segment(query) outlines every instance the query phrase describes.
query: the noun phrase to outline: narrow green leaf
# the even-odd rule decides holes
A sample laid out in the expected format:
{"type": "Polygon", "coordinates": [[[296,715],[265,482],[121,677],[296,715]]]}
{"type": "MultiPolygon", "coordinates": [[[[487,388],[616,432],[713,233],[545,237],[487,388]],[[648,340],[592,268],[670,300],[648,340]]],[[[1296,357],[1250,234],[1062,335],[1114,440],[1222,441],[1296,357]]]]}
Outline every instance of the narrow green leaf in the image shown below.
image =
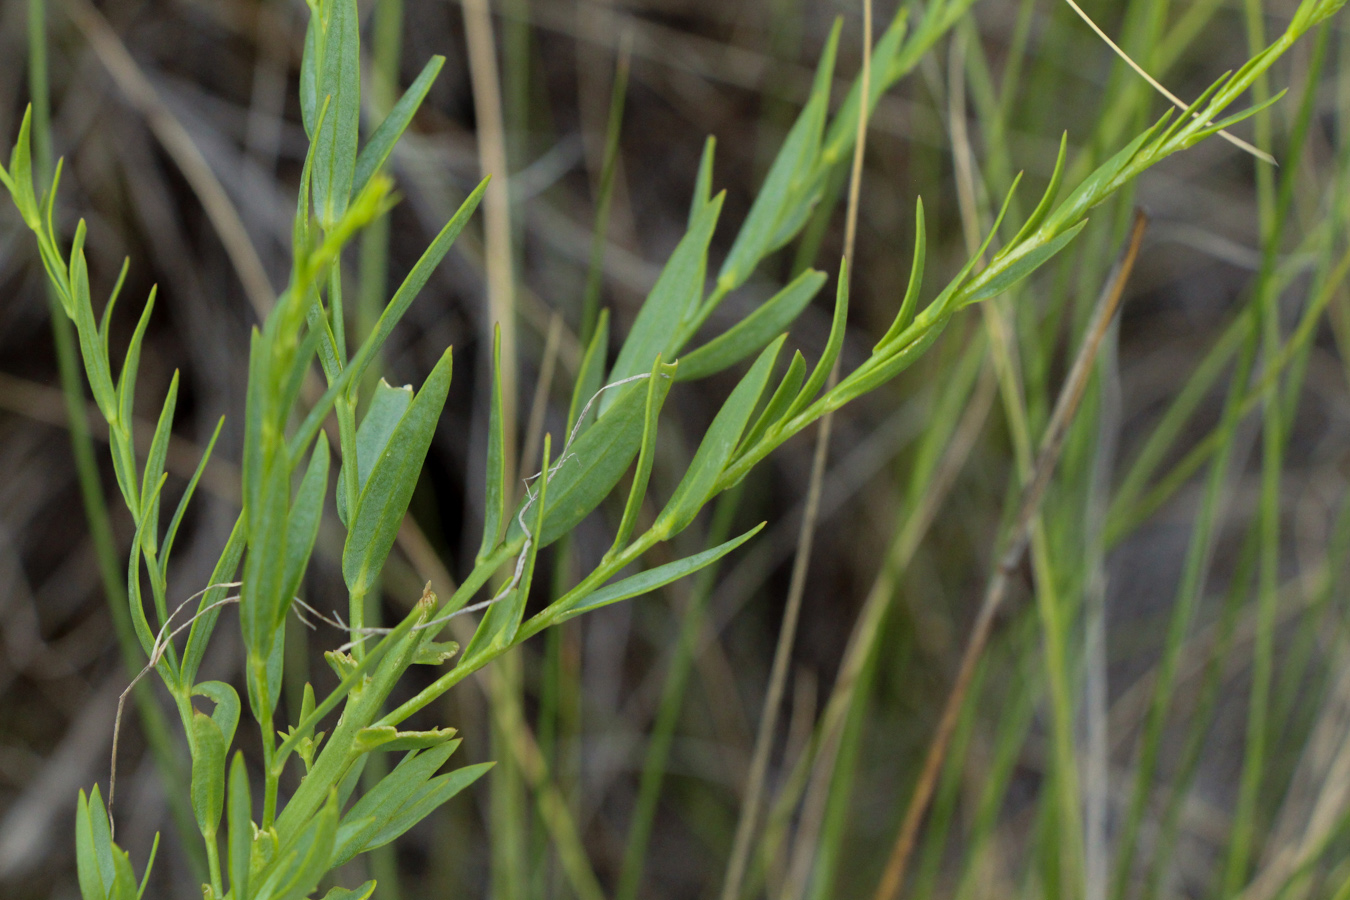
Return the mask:
{"type": "Polygon", "coordinates": [[[922,286],[926,260],[926,229],[922,197],[916,203],[915,232],[915,246],[907,289],[895,319],[889,329],[873,349],[878,351],[897,338],[907,329],[914,319],[922,286]]]}
{"type": "Polygon", "coordinates": [[[800,351],[795,351],[781,382],[759,416],[746,433],[740,444],[741,451],[755,446],[768,430],[782,420],[789,405],[798,395],[805,373],[805,361],[800,351]]]}
{"type": "MultiPolygon", "coordinates": [[[[935,319],[946,319],[953,311],[952,304],[959,293],[971,280],[971,275],[976,265],[982,261],[1010,207],[1012,199],[1022,176],[1020,172],[1014,179],[997,216],[979,249],[969,259],[957,275],[937,297],[924,312],[925,321],[930,323],[935,319]]],[[[976,289],[983,279],[990,278],[997,270],[991,265],[974,278],[976,289]]]]}
{"type": "Polygon", "coordinates": [[[357,733],[354,748],[357,752],[365,753],[373,750],[396,751],[423,750],[439,746],[453,739],[458,731],[452,727],[437,728],[426,731],[399,731],[392,725],[378,725],[364,728],[357,733]]]}
{"type": "Polygon", "coordinates": [[[324,40],[323,56],[318,93],[331,97],[331,106],[316,134],[313,179],[313,195],[320,222],[327,228],[332,228],[344,215],[351,194],[355,171],[359,133],[360,85],[359,15],[356,0],[330,0],[331,12],[324,40]]]}
{"type": "Polygon", "coordinates": [[[1058,234],[1075,224],[1093,206],[1104,198],[1108,188],[1140,148],[1144,146],[1154,132],[1151,128],[1140,135],[1102,164],[1081,182],[1069,196],[1055,208],[1040,229],[1050,234],[1058,234]]]}
{"type": "Polygon", "coordinates": [[[350,889],[339,887],[335,887],[325,894],[323,900],[369,900],[375,889],[377,883],[373,880],[369,880],[356,889],[350,889]]]}
{"type": "MultiPolygon", "coordinates": [[[[618,399],[610,409],[574,441],[550,479],[550,501],[539,544],[544,548],[571,530],[609,495],[637,454],[641,443],[646,392],[640,381],[615,388],[601,395],[618,394],[618,399]]],[[[506,541],[511,542],[522,540],[524,536],[514,515],[508,526],[506,541]]]]}
{"type": "Polygon", "coordinates": [[[233,687],[226,683],[218,681],[206,681],[195,685],[192,690],[193,696],[201,696],[210,699],[214,705],[211,717],[218,727],[226,749],[232,743],[240,716],[241,704],[237,693],[233,687]]]}
{"type": "Polygon", "coordinates": [[[764,389],[784,340],[784,335],[767,347],[730,395],[709,427],[689,467],[670,500],[654,524],[653,530],[664,539],[678,533],[690,524],[707,501],[741,437],[764,389]]]}
{"type": "Polygon", "coordinates": [[[1062,182],[1065,168],[1067,148],[1067,132],[1063,132],[1055,166],[1047,188],[1037,206],[1017,233],[1006,249],[1016,247],[1033,234],[1049,213],[1062,182]]]}
{"type": "Polygon", "coordinates": [[[596,407],[590,402],[602,385],[607,359],[609,328],[609,309],[602,309],[599,314],[596,327],[590,343],[586,348],[574,387],[568,412],[567,429],[568,434],[572,433],[582,412],[591,404],[586,416],[587,420],[580,426],[584,429],[594,419],[596,407]]]}
{"type": "MultiPolygon", "coordinates": [[[[194,680],[220,613],[220,607],[210,608],[226,596],[226,587],[212,587],[203,594],[192,622],[184,652],[181,670],[184,683],[191,684],[194,680]]],[[[233,581],[247,544],[246,518],[241,514],[237,519],[231,533],[207,584],[218,585],[233,581]]]]}
{"type": "MultiPolygon", "coordinates": [[[[133,552],[128,555],[128,569],[127,580],[128,602],[133,628],[148,658],[152,655],[155,642],[155,635],[150,626],[145,612],[143,595],[141,587],[141,571],[142,553],[133,552]]],[[[171,645],[160,660],[161,672],[173,673],[173,653],[171,645]]],[[[131,547],[136,548],[143,546],[146,521],[142,520],[138,523],[131,547]]],[[[156,496],[164,483],[163,476],[159,483],[155,485],[156,496]]]]}
{"type": "Polygon", "coordinates": [[[701,156],[688,218],[687,229],[692,230],[699,215],[712,200],[713,169],[716,141],[715,137],[709,135],[705,140],[704,148],[701,156]]]}
{"type": "Polygon", "coordinates": [[[501,331],[499,323],[494,331],[488,443],[486,456],[483,533],[478,554],[479,561],[486,558],[499,542],[506,523],[507,505],[510,494],[505,453],[507,423],[503,417],[503,405],[501,363],[501,331]]]}
{"type": "Polygon", "coordinates": [[[301,900],[313,892],[322,878],[330,871],[339,817],[337,792],[334,788],[329,793],[327,801],[306,830],[311,833],[296,844],[300,861],[289,881],[275,893],[276,900],[301,900]]]}
{"type": "Polygon", "coordinates": [[[31,141],[30,137],[32,108],[29,104],[22,119],[19,134],[11,154],[9,174],[13,199],[25,222],[29,227],[36,230],[39,226],[39,210],[33,187],[33,177],[31,163],[31,141]]]}
{"type": "MultiPolygon", "coordinates": [[[[414,395],[411,386],[392,387],[382,377],[376,386],[365,415],[356,433],[357,481],[357,493],[365,485],[372,467],[387,445],[395,427],[411,403],[414,395]]],[[[347,472],[345,460],[337,480],[336,503],[338,515],[343,524],[347,525],[346,493],[343,487],[347,472]]]]}
{"type": "MultiPolygon", "coordinates": [[[[77,872],[81,893],[85,900],[107,900],[107,891],[96,843],[93,814],[89,800],[82,788],[78,793],[76,823],[77,872]]],[[[94,791],[99,791],[96,785],[94,791]]]]}
{"type": "Polygon", "coordinates": [[[308,138],[313,141],[317,124],[316,119],[319,109],[319,73],[322,63],[322,49],[324,24],[318,12],[312,12],[307,24],[301,64],[299,88],[302,122],[308,138]]]}
{"type": "Polygon", "coordinates": [[[81,351],[94,399],[106,418],[114,420],[119,412],[108,359],[102,352],[102,344],[93,315],[87,264],[83,250],[85,234],[85,225],[82,219],[77,228],[70,259],[70,283],[74,315],[81,351]]]}
{"type": "Polygon", "coordinates": [[[117,392],[118,401],[115,410],[115,417],[125,428],[130,429],[134,414],[134,401],[138,371],[143,341],[154,306],[158,288],[152,287],[129,344],[126,356],[118,379],[117,392]]]}
{"type": "Polygon", "coordinates": [[[511,576],[513,583],[502,589],[507,592],[489,606],[464,653],[464,659],[472,661],[480,652],[500,649],[511,645],[518,630],[529,594],[540,544],[537,536],[541,533],[548,506],[548,493],[551,459],[551,436],[546,434],[544,438],[541,473],[534,485],[528,489],[525,501],[530,505],[515,516],[517,526],[526,515],[530,517],[529,533],[535,537],[524,545],[511,576]]]}
{"type": "Polygon", "coordinates": [[[212,435],[204,449],[202,456],[180,499],[164,536],[162,550],[159,557],[160,575],[162,580],[167,578],[168,565],[176,535],[189,504],[208,463],[224,423],[223,415],[218,421],[212,435]]]}
{"type": "Polygon", "coordinates": [[[89,795],[88,808],[92,834],[92,843],[100,877],[110,895],[115,881],[115,867],[111,823],[102,799],[99,787],[95,785],[89,795]]]}
{"type": "Polygon", "coordinates": [[[451,382],[451,352],[447,349],[413,400],[374,466],[360,495],[343,551],[343,576],[350,592],[364,596],[374,587],[395,540],[428,452],[451,382]]]}
{"type": "Polygon", "coordinates": [[[115,900],[137,900],[139,892],[138,885],[128,855],[114,844],[112,851],[114,866],[114,880],[112,896],[115,900]]]}
{"type": "Polygon", "coordinates": [[[559,623],[607,605],[636,597],[673,582],[709,565],[732,551],[755,535],[765,526],[761,523],[742,535],[696,555],[659,566],[622,580],[581,598],[552,620],[559,623]]]}
{"type": "MultiPolygon", "coordinates": [[[[672,254],[652,290],[644,302],[622,347],[609,378],[612,382],[649,372],[658,353],[669,355],[678,349],[672,345],[680,330],[679,326],[696,308],[702,296],[703,285],[700,273],[705,271],[708,249],[725,197],[724,191],[703,208],[672,254]]],[[[598,401],[599,415],[603,417],[619,398],[612,392],[605,392],[598,401]]]]}
{"type": "Polygon", "coordinates": [[[397,811],[386,824],[371,836],[362,852],[378,848],[393,841],[484,775],[496,763],[488,762],[464,767],[435,778],[428,782],[424,790],[413,797],[411,801],[397,811]]]}
{"type": "Polygon", "coordinates": [[[418,649],[414,663],[421,665],[441,665],[453,658],[459,651],[459,644],[453,641],[444,642],[429,641],[418,649]]]}
{"type": "Polygon", "coordinates": [[[788,329],[825,283],[826,274],[808,268],[789,284],[737,324],[708,343],[680,357],[678,380],[685,381],[703,378],[729,367],[757,351],[779,334],[788,329]]]}
{"type": "Polygon", "coordinates": [[[788,408],[782,418],[790,418],[808,406],[816,397],[824,386],[842,349],[846,328],[849,303],[849,280],[846,260],[842,262],[837,280],[836,303],[830,332],[825,349],[805,385],[788,408]]]}
{"type": "Polygon", "coordinates": [[[192,806],[199,829],[208,839],[216,834],[223,809],[224,785],[227,746],[219,726],[212,717],[197,712],[193,714],[192,768],[190,793],[192,806]]]}
{"type": "Polygon", "coordinates": [[[231,890],[235,898],[249,897],[248,886],[254,827],[251,817],[251,795],[247,769],[242,751],[237,751],[233,758],[229,776],[227,817],[228,837],[228,866],[231,890]]]}
{"type": "Polygon", "coordinates": [[[250,511],[249,550],[244,562],[243,585],[241,591],[240,617],[245,644],[251,654],[263,659],[269,654],[280,610],[285,610],[288,600],[283,597],[290,493],[290,470],[283,460],[276,460],[264,475],[258,508],[250,511]]]}
{"type": "Polygon", "coordinates": [[[723,293],[742,285],[764,257],[775,249],[774,241],[781,240],[781,231],[784,220],[800,212],[801,202],[806,199],[821,145],[842,22],[836,20],[818,66],[809,100],[798,117],[774,160],[719,273],[718,286],[723,293]]]}
{"type": "Polygon", "coordinates": [[[125,258],[123,264],[100,319],[99,331],[104,357],[110,359],[109,350],[109,334],[112,315],[129,270],[130,258],[125,258]]]}
{"type": "Polygon", "coordinates": [[[343,864],[365,849],[369,838],[381,828],[406,804],[424,790],[426,784],[459,746],[460,741],[454,740],[423,751],[410,751],[398,765],[357,801],[343,817],[339,828],[333,863],[335,867],[343,864]]]}
{"type": "Polygon", "coordinates": [[[274,613],[278,624],[283,621],[290,608],[292,598],[297,594],[312,553],[322,519],[323,504],[327,489],[330,462],[329,449],[326,436],[320,435],[288,515],[285,545],[284,576],[279,608],[274,613]]]}
{"type": "Polygon", "coordinates": [[[1205,127],[1186,137],[1182,144],[1183,148],[1187,148],[1219,132],[1230,128],[1254,116],[1278,102],[1289,92],[1286,88],[1263,101],[1205,127]]]}
{"type": "MultiPolygon", "coordinates": [[[[1231,70],[1221,75],[1202,93],[1164,130],[1153,140],[1148,143],[1155,147],[1162,147],[1173,141],[1181,131],[1194,131],[1197,127],[1202,127],[1206,119],[1201,117],[1200,108],[1207,106],[1217,93],[1226,85],[1235,81],[1231,70]]],[[[1172,114],[1174,110],[1168,109],[1167,114],[1172,114]]]]}
{"type": "Polygon", "coordinates": [[[353,196],[360,193],[374,173],[382,167],[397,142],[407,128],[416,112],[421,105],[444,64],[444,56],[435,55],[427,63],[417,78],[404,93],[361,151],[356,161],[352,190],[353,196]]]}
{"type": "Polygon", "coordinates": [[[149,882],[154,863],[157,857],[157,853],[160,842],[160,833],[156,832],[154,837],[140,885],[136,895],[136,900],[140,900],[144,895],[149,882]]]}
{"type": "MultiPolygon", "coordinates": [[[[374,329],[343,372],[345,382],[332,384],[329,391],[344,390],[347,384],[358,385],[365,370],[376,357],[390,334],[446,254],[478,206],[489,180],[485,177],[467,198],[413,267],[379,318],[374,329]]],[[[324,399],[314,407],[311,417],[317,412],[319,419],[311,423],[309,416],[297,437],[303,435],[306,429],[316,430],[331,403],[327,393],[324,399]]]]}
{"type": "Polygon", "coordinates": [[[659,355],[647,381],[647,391],[642,441],[635,473],[619,528],[608,555],[610,557],[622,551],[627,545],[632,534],[647,488],[654,460],[659,414],[675,378],[678,365],[664,365],[659,355]]]}
{"type": "Polygon", "coordinates": [[[175,370],[159,417],[145,465],[141,493],[142,504],[139,517],[147,521],[145,536],[150,553],[157,552],[159,508],[158,495],[153,503],[150,502],[151,486],[157,483],[164,472],[176,405],[179,380],[179,372],[175,370]]]}
{"type": "Polygon", "coordinates": [[[1011,257],[1012,262],[999,267],[995,274],[986,281],[972,285],[973,289],[969,295],[962,297],[961,303],[963,307],[986,300],[1004,292],[1036,270],[1041,265],[1055,255],[1074,239],[1087,224],[1088,220],[1084,219],[1054,238],[1016,257],[1011,257]]]}

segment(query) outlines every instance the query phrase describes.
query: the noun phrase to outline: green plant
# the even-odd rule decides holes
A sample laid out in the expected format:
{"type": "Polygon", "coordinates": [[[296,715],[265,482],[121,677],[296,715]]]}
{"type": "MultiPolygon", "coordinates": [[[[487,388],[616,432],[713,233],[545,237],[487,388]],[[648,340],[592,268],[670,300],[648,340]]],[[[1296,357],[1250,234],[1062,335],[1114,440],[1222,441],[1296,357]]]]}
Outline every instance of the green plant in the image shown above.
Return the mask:
{"type": "MultiPolygon", "coordinates": [[[[856,86],[831,120],[828,106],[839,28],[832,34],[810,95],[706,296],[709,245],[720,215],[723,196],[713,194],[713,143],[709,141],[698,173],[687,233],[667,263],[611,368],[606,367],[608,329],[603,315],[586,351],[561,447],[545,438],[541,471],[518,501],[509,459],[500,364],[493,395],[486,481],[487,514],[475,567],[458,590],[443,602],[428,592],[411,615],[392,628],[366,626],[365,611],[407,509],[450,386],[451,356],[448,350],[417,392],[364,383],[382,345],[475,211],[485,187],[474,190],[350,354],[342,298],[342,250],[390,208],[392,184],[380,171],[442,64],[434,58],[362,149],[359,145],[358,27],[355,0],[314,3],[302,70],[301,108],[311,143],[300,185],[290,280],[251,345],[243,462],[243,510],[207,588],[178,606],[168,595],[167,572],[175,538],[207,456],[163,529],[159,500],[178,387],[171,383],[145,465],[137,461],[132,427],[139,354],[154,299],[147,301],[118,376],[114,377],[108,333],[117,291],[95,319],[81,223],[64,253],[53,215],[60,168],[39,199],[29,152],[30,119],[26,117],[2,180],[30,231],[63,312],[74,322],[93,398],[108,423],[117,486],[137,526],[126,580],[131,617],[142,650],[175,702],[192,759],[191,801],[209,868],[209,897],[308,897],[332,869],[361,853],[388,843],[484,773],[482,764],[437,774],[458,745],[453,728],[400,731],[405,720],[521,641],[577,615],[645,593],[716,562],[754,536],[756,528],[687,558],[619,579],[623,571],[690,526],[707,503],[738,483],[773,450],[829,412],[889,381],[925,353],[962,308],[998,297],[1064,249],[1084,229],[1089,212],[1151,166],[1264,107],[1216,121],[1301,35],[1340,8],[1336,0],[1305,0],[1284,34],[1235,73],[1220,80],[1182,116],[1165,115],[1057,200],[1067,156],[1063,142],[1049,187],[1033,211],[981,269],[1013,200],[1011,195],[960,273],[920,311],[926,253],[922,204],[909,286],[893,323],[866,361],[831,388],[825,382],[841,351],[848,310],[848,279],[840,272],[829,344],[813,368],[796,352],[771,392],[787,328],[827,281],[823,272],[805,271],[743,320],[692,350],[686,350],[723,299],[743,285],[764,259],[795,237],[829,196],[856,134],[862,87],[856,86]],[[279,734],[274,719],[279,697],[286,621],[301,590],[328,495],[331,465],[325,420],[335,420],[340,463],[335,480],[337,514],[347,531],[341,569],[349,593],[348,644],[327,654],[339,682],[322,700],[308,686],[298,719],[279,734]],[[678,486],[649,527],[640,527],[662,404],[676,382],[710,376],[754,357],[712,423],[678,486]],[[608,499],[631,468],[633,475],[611,549],[600,563],[545,608],[525,616],[538,555],[608,499]],[[219,613],[238,604],[244,641],[246,694],[262,746],[261,809],[255,814],[250,772],[233,745],[243,703],[229,684],[195,680],[219,613]],[[431,685],[389,712],[385,703],[407,670],[418,663],[447,669],[431,685]],[[407,751],[402,764],[357,795],[363,767],[372,751],[407,751]],[[451,616],[484,612],[466,647],[436,641],[451,616]],[[328,387],[315,402],[302,402],[303,387],[317,360],[328,387]],[[303,770],[298,786],[283,803],[280,784],[289,767],[303,770]],[[499,573],[503,580],[486,601],[470,602],[499,573]],[[209,716],[194,708],[199,696],[213,707],[209,716]],[[181,654],[172,638],[187,631],[181,654]],[[341,718],[319,731],[341,705],[341,718]]],[[[77,830],[81,886],[86,898],[127,898],[145,891],[113,837],[110,818],[97,788],[80,802],[77,830]]],[[[876,45],[870,103],[911,68],[970,5],[957,1],[932,5],[913,31],[899,15],[876,45]]]]}

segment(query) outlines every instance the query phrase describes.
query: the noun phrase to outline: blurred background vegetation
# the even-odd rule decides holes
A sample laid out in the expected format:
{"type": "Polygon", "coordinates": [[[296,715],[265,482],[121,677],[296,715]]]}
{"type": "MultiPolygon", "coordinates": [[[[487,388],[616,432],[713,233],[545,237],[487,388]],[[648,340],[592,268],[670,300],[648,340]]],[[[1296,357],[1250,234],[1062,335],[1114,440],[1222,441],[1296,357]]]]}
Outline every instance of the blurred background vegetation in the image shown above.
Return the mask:
{"type": "MultiPolygon", "coordinates": [[[[1040,436],[1137,204],[1151,221],[1038,525],[1034,551],[1016,571],[944,759],[903,890],[915,897],[1294,897],[1339,895],[1350,876],[1350,686],[1343,562],[1350,536],[1345,490],[1350,439],[1344,246],[1350,43],[1336,18],[1275,66],[1270,87],[1291,93],[1240,132],[1279,159],[1276,169],[1217,139],[1168,160],[1099,212],[1070,249],[1012,294],[960,316],[918,366],[836,417],[810,568],[742,892],[777,897],[871,897],[897,837],[1040,436]]],[[[578,852],[609,896],[717,897],[742,813],[810,475],[811,437],[781,449],[680,545],[696,553],[710,533],[771,524],[715,573],[571,622],[523,648],[518,704],[463,684],[430,717],[464,732],[466,757],[502,761],[491,775],[372,861],[383,897],[570,897],[578,852]],[[560,798],[579,843],[560,847],[537,798],[560,798]]],[[[59,218],[86,218],[95,295],[106,292],[130,256],[129,295],[160,289],[142,360],[143,397],[161,396],[175,368],[183,373],[169,490],[178,493],[221,414],[229,417],[178,549],[177,594],[203,586],[236,513],[248,329],[285,277],[304,136],[295,99],[305,10],[298,0],[37,0],[48,11],[54,152],[65,159],[59,218]]],[[[728,188],[726,220],[739,224],[803,99],[834,18],[844,18],[836,100],[862,65],[862,3],[851,0],[492,0],[491,20],[509,185],[522,433],[562,429],[580,356],[583,297],[598,289],[617,344],[680,235],[705,135],[718,138],[715,185],[728,188]]],[[[77,788],[105,779],[115,700],[127,684],[74,461],[41,271],[16,215],[0,216],[0,891],[7,898],[77,897],[70,826],[77,788]]],[[[1059,0],[976,0],[875,111],[867,141],[844,367],[864,360],[905,294],[920,194],[928,222],[927,301],[973,251],[1016,172],[1025,171],[1021,218],[1049,178],[1066,132],[1071,185],[1167,107],[1059,0]]],[[[383,365],[391,383],[420,382],[445,345],[455,346],[455,384],[385,587],[389,615],[406,612],[429,579],[442,596],[472,561],[481,514],[490,323],[481,225],[467,231],[391,341],[383,365]]],[[[386,294],[480,177],[483,74],[472,67],[463,7],[440,0],[364,2],[367,100],[377,112],[437,53],[448,62],[391,166],[403,201],[361,247],[354,296],[386,294]]],[[[1083,8],[1151,72],[1189,99],[1284,26],[1295,5],[1285,0],[1090,0],[1083,8]]],[[[156,830],[174,844],[173,797],[136,727],[123,739],[119,842],[141,861],[156,830]]],[[[835,273],[844,244],[843,203],[832,203],[717,314],[738,319],[809,262],[835,273]]],[[[666,494],[731,383],[732,373],[671,392],[654,484],[666,494]]],[[[14,135],[28,96],[29,3],[0,3],[0,134],[14,135]]],[[[556,579],[608,549],[616,517],[594,516],[546,563],[556,579]]],[[[340,607],[339,538],[321,534],[309,602],[340,607]]],[[[825,347],[833,299],[824,291],[791,332],[809,361],[825,347]]],[[[323,632],[294,648],[286,699],[298,705],[304,672],[327,679],[323,632]]],[[[151,896],[201,896],[191,863],[160,863],[151,896]]],[[[238,639],[222,628],[204,676],[238,682],[238,639]]],[[[120,508],[111,515],[111,547],[120,560],[133,535],[120,508]]],[[[878,35],[897,7],[877,0],[878,35]]],[[[713,239],[716,265],[735,229],[713,239]]]]}

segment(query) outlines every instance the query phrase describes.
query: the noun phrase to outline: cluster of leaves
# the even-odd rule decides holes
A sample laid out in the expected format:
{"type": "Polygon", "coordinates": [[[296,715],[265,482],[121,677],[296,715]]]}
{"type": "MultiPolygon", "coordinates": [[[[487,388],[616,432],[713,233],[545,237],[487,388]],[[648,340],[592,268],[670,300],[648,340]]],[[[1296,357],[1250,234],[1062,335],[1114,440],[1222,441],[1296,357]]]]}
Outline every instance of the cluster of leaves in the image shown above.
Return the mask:
{"type": "MultiPolygon", "coordinates": [[[[65,312],[75,323],[94,400],[109,423],[116,480],[136,525],[127,586],[137,636],[179,711],[192,761],[191,798],[211,869],[206,896],[239,900],[294,900],[311,895],[332,868],[394,839],[483,774],[486,764],[437,774],[458,745],[453,728],[401,731],[402,722],[498,655],[548,627],[602,606],[638,596],[702,568],[749,540],[757,528],[696,555],[613,581],[653,547],[689,527],[709,500],[738,482],[772,450],[828,412],[896,377],[926,350],[958,310],[1007,290],[1065,247],[1083,227],[1089,210],[1152,165],[1252,113],[1215,119],[1304,32],[1333,13],[1345,0],[1305,0],[1284,35],[1236,72],[1221,79],[1181,116],[1165,115],[1056,203],[1066,159],[1063,143],[1051,183],[1033,213],[979,272],[1004,215],[959,274],[920,312],[926,247],[921,202],[910,282],[894,322],[865,362],[830,389],[825,384],[842,348],[848,308],[847,274],[840,271],[830,340],[813,368],[796,352],[770,391],[789,326],[826,283],[825,274],[808,269],[728,330],[688,350],[722,300],[745,283],[763,260],[800,233],[815,209],[832,196],[856,135],[863,88],[857,83],[832,119],[828,107],[839,33],[834,27],[810,94],[715,279],[708,279],[709,251],[724,199],[712,191],[714,143],[709,139],[697,175],[687,231],[666,264],[611,366],[608,319],[602,313],[573,390],[565,441],[556,456],[546,438],[542,471],[517,504],[505,460],[506,432],[499,360],[491,404],[483,537],[472,573],[444,604],[428,592],[410,615],[390,630],[365,629],[363,612],[396,539],[450,388],[452,354],[447,350],[418,391],[377,386],[358,422],[362,376],[477,207],[485,186],[480,184],[422,255],[355,353],[348,354],[341,286],[342,248],[391,205],[391,182],[379,172],[443,63],[434,58],[364,145],[360,145],[359,27],[356,0],[312,0],[301,78],[301,109],[311,143],[301,179],[290,281],[250,345],[241,514],[191,618],[170,607],[166,580],[173,541],[215,438],[161,535],[159,500],[178,383],[172,380],[144,467],[135,460],[131,418],[140,348],[154,300],[147,301],[117,379],[112,374],[107,332],[118,289],[95,322],[81,223],[65,256],[52,223],[58,175],[40,201],[33,185],[27,117],[1,180],[37,241],[40,257],[65,312]],[[321,701],[307,685],[297,720],[279,733],[275,725],[287,614],[303,584],[330,486],[330,449],[321,425],[333,414],[341,459],[334,499],[347,536],[341,557],[354,642],[327,655],[339,682],[321,701]],[[755,357],[714,418],[677,487],[649,527],[639,531],[662,406],[674,382],[706,377],[755,357]],[[537,555],[601,505],[632,467],[634,472],[611,549],[572,589],[527,619],[525,615],[537,555]],[[256,820],[250,775],[241,752],[229,758],[242,706],[232,686],[195,679],[221,608],[239,601],[248,706],[261,731],[263,804],[256,820]],[[494,574],[509,573],[455,664],[413,698],[386,714],[386,701],[410,665],[447,665],[458,649],[435,640],[447,617],[462,611],[494,574]],[[353,801],[370,751],[408,753],[386,777],[353,801]],[[300,396],[317,359],[328,386],[306,409],[300,396]],[[279,782],[293,756],[303,769],[298,788],[281,804],[279,782]],[[142,591],[142,565],[150,573],[151,626],[142,591]],[[318,726],[341,705],[341,716],[326,736],[318,726]],[[183,627],[189,632],[181,657],[170,639],[183,627]],[[193,708],[197,696],[212,703],[210,716],[193,708]],[[242,563],[238,597],[226,594],[242,563]],[[224,819],[224,865],[218,837],[224,819]]],[[[127,900],[143,893],[126,856],[113,842],[108,814],[97,788],[80,798],[77,837],[80,883],[86,900],[127,900]]],[[[899,14],[876,44],[870,104],[909,70],[969,6],[970,0],[933,3],[915,29],[899,14]]],[[[369,897],[374,883],[328,897],[369,897]]]]}

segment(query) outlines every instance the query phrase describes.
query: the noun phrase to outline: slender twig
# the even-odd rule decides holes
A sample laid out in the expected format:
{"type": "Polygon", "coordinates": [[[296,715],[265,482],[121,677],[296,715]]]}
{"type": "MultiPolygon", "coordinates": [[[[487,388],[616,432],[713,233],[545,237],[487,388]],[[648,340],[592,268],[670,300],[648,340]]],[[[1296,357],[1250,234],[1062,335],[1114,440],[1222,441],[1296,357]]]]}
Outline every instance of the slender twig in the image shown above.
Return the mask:
{"type": "Polygon", "coordinates": [[[1148,218],[1137,211],[1131,236],[1099,299],[1094,316],[1046,430],[1031,479],[1022,492],[1019,511],[1005,549],[989,581],[954,682],[897,837],[875,895],[875,900],[890,900],[898,896],[923,816],[933,793],[954,730],[979,661],[988,642],[997,613],[1005,597],[1010,577],[1014,575],[1031,538],[1031,530],[1050,480],[1056,468],[1067,432],[1086,388],[1098,350],[1124,292],[1124,288],[1137,256],[1148,218]]]}

